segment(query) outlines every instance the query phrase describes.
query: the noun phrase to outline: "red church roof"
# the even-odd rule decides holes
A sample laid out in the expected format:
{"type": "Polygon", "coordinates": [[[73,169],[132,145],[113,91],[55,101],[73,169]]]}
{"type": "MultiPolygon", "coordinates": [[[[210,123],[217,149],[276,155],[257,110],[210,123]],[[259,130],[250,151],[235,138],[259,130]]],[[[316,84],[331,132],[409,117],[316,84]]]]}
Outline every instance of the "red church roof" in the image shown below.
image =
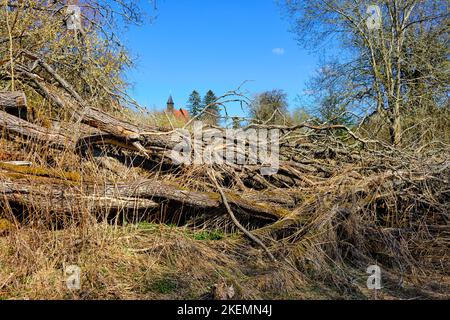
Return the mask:
{"type": "Polygon", "coordinates": [[[176,118],[184,121],[187,122],[190,120],[190,116],[188,111],[182,108],[181,108],[178,110],[175,109],[173,112],[173,114],[176,118]]]}
{"type": "Polygon", "coordinates": [[[174,116],[174,117],[187,123],[190,119],[190,115],[188,111],[182,108],[181,108],[178,110],[174,108],[174,102],[172,96],[173,95],[170,95],[167,102],[167,111],[172,113],[174,116]]]}

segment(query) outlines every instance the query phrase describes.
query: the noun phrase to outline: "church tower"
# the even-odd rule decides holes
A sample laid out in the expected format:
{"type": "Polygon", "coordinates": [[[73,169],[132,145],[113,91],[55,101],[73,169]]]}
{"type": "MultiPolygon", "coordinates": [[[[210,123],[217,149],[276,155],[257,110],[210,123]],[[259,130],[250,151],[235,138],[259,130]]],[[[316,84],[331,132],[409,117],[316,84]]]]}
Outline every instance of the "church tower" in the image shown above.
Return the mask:
{"type": "Polygon", "coordinates": [[[174,109],[174,102],[172,96],[170,95],[168,100],[167,103],[167,111],[171,113],[173,113],[174,109]]]}

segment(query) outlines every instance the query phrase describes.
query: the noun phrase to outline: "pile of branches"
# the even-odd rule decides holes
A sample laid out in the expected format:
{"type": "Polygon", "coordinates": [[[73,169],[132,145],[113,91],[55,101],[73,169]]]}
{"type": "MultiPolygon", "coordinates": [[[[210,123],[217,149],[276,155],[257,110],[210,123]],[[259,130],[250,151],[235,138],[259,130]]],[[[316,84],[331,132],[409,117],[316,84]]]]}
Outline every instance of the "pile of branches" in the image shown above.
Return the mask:
{"type": "MultiPolygon", "coordinates": [[[[20,91],[0,93],[0,126],[2,138],[15,143],[22,149],[73,155],[80,164],[94,162],[117,178],[94,177],[53,168],[24,167],[13,159],[0,162],[0,190],[3,212],[8,207],[16,224],[35,222],[56,224],[60,226],[89,217],[96,219],[149,219],[208,228],[229,227],[240,232],[273,261],[283,261],[302,271],[323,270],[325,265],[360,267],[377,263],[399,275],[428,274],[448,276],[449,227],[448,223],[450,162],[448,145],[438,145],[430,151],[397,149],[378,141],[363,138],[345,126],[337,125],[316,126],[307,122],[294,126],[251,124],[241,131],[256,129],[277,129],[281,133],[279,143],[279,168],[275,174],[262,175],[261,170],[267,163],[240,164],[228,163],[201,165],[174,162],[170,154],[180,143],[192,136],[192,119],[181,131],[153,127],[141,122],[125,120],[123,116],[106,112],[93,107],[42,58],[32,52],[22,51],[20,62],[14,64],[16,78],[68,116],[65,121],[47,127],[27,117],[27,96],[20,91]],[[121,176],[122,168],[139,170],[135,178],[121,176]],[[110,165],[111,160],[121,164],[119,168],[110,165]]],[[[225,139],[226,130],[222,128],[203,128],[211,131],[225,139]]],[[[243,149],[235,148],[247,156],[249,152],[245,145],[243,149]]],[[[328,272],[325,277],[336,280],[336,276],[328,272]]],[[[209,150],[205,142],[200,149],[209,150]]],[[[344,267],[339,270],[347,277],[344,267]]]]}

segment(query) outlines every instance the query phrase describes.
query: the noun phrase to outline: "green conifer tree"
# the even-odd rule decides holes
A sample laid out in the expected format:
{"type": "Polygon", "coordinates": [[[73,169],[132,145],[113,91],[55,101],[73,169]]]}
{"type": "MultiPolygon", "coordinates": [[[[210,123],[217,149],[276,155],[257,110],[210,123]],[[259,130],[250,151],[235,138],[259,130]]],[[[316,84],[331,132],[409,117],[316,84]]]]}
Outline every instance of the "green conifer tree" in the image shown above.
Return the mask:
{"type": "Polygon", "coordinates": [[[198,115],[202,110],[202,103],[200,94],[195,90],[191,93],[191,94],[188,100],[188,105],[191,116],[194,117],[198,115]]]}
{"type": "Polygon", "coordinates": [[[209,106],[202,117],[202,120],[207,123],[211,125],[218,125],[219,121],[219,114],[220,114],[218,105],[216,104],[217,98],[213,91],[209,90],[206,94],[203,99],[202,106],[202,108],[207,108],[205,107],[209,106]]]}

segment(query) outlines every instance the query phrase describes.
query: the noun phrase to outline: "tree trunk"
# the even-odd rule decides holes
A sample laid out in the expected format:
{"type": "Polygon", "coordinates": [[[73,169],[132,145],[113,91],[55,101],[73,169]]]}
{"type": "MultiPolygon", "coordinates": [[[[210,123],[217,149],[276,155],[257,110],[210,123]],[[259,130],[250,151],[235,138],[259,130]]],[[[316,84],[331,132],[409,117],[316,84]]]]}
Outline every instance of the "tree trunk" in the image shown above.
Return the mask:
{"type": "Polygon", "coordinates": [[[3,110],[7,112],[23,119],[26,119],[27,115],[27,102],[26,97],[24,93],[19,91],[13,92],[0,92],[0,110],[3,110]]]}
{"type": "Polygon", "coordinates": [[[24,93],[19,91],[14,91],[16,92],[0,92],[0,108],[4,109],[17,108],[26,108],[27,106],[27,102],[26,97],[24,93]]]}
{"type": "Polygon", "coordinates": [[[390,130],[391,142],[394,146],[400,146],[401,144],[401,136],[402,132],[401,125],[400,105],[398,101],[397,100],[394,105],[392,112],[392,117],[390,130]]]}
{"type": "Polygon", "coordinates": [[[6,134],[10,134],[28,139],[34,142],[37,142],[42,145],[45,145],[59,149],[72,148],[75,146],[74,140],[62,134],[56,133],[56,132],[31,123],[0,110],[0,128],[4,130],[6,134]]]}
{"type": "MultiPolygon", "coordinates": [[[[75,212],[87,209],[91,211],[100,209],[153,208],[162,203],[173,208],[183,208],[183,213],[187,209],[199,212],[207,212],[212,215],[219,215],[226,212],[219,194],[185,190],[176,186],[157,181],[146,180],[125,184],[108,184],[100,185],[84,181],[82,188],[75,183],[73,188],[53,178],[49,178],[27,174],[25,179],[17,179],[17,175],[9,181],[0,181],[0,197],[21,205],[34,207],[52,213],[75,212]],[[33,179],[32,185],[29,180],[33,179]]],[[[284,215],[284,211],[267,203],[257,202],[232,194],[227,194],[228,201],[235,212],[244,218],[269,223],[277,220],[284,215]]],[[[0,168],[3,173],[8,172],[10,167],[0,168]]]]}

